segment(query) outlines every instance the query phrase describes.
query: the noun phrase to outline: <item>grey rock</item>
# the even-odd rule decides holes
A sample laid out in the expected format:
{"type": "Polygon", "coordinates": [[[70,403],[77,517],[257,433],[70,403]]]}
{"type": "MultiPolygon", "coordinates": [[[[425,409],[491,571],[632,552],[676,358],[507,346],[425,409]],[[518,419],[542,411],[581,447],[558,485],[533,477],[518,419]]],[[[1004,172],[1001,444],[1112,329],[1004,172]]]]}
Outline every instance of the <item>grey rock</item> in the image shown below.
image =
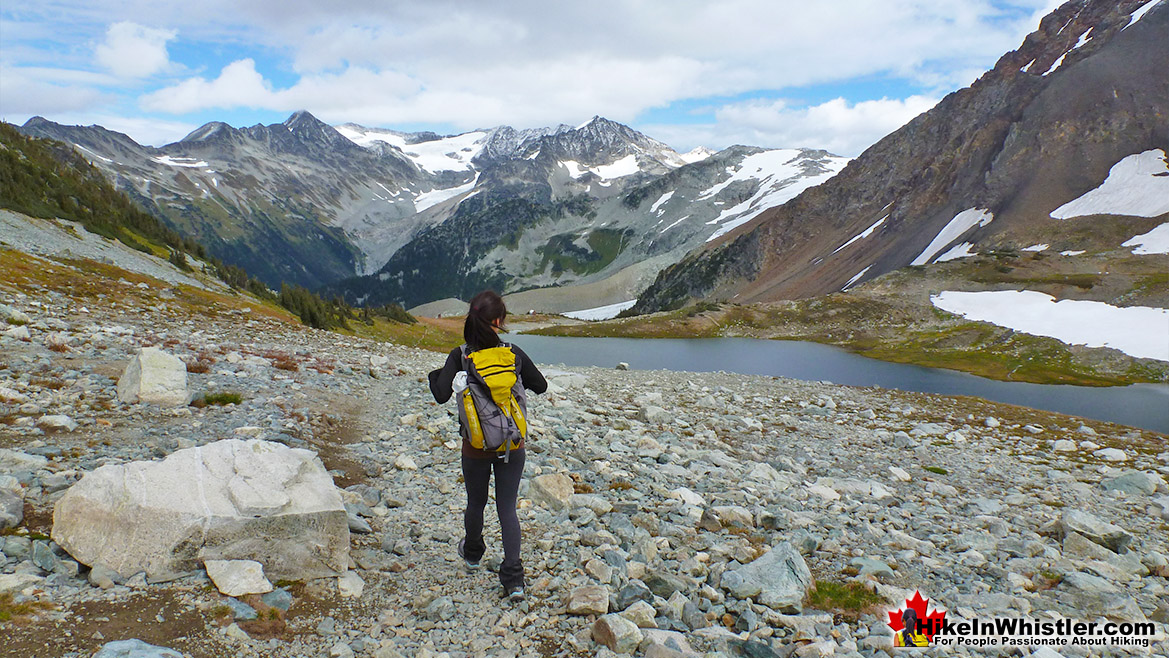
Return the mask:
{"type": "Polygon", "coordinates": [[[358,534],[371,534],[373,531],[369,523],[355,514],[351,513],[347,515],[347,522],[350,532],[358,534]]]}
{"type": "Polygon", "coordinates": [[[759,603],[781,612],[798,613],[802,608],[802,602],[812,584],[812,576],[802,557],[788,542],[781,542],[753,562],[733,571],[741,579],[736,587],[727,588],[727,574],[723,574],[723,587],[739,598],[753,598],[759,603]]]}
{"type": "Polygon", "coordinates": [[[291,606],[293,599],[292,594],[283,588],[277,588],[272,591],[264,594],[260,598],[265,605],[287,612],[291,606]]]}
{"type": "Polygon", "coordinates": [[[603,586],[590,585],[575,588],[569,593],[566,603],[566,609],[569,614],[576,615],[605,615],[609,609],[609,589],[603,586]]]}
{"type": "Polygon", "coordinates": [[[3,551],[5,555],[17,560],[22,560],[28,557],[32,549],[32,541],[27,537],[12,535],[7,537],[3,537],[3,551]]]}
{"type": "Polygon", "coordinates": [[[651,604],[653,600],[653,594],[643,581],[637,580],[632,580],[619,590],[616,595],[616,607],[620,610],[624,610],[628,608],[637,601],[644,601],[651,604]]]}
{"type": "Polygon", "coordinates": [[[1156,492],[1159,484],[1163,484],[1163,481],[1159,475],[1135,470],[1126,470],[1118,474],[1101,480],[1101,487],[1106,491],[1119,491],[1131,495],[1150,495],[1156,492]]]}
{"type": "Polygon", "coordinates": [[[125,581],[120,574],[100,564],[96,564],[91,569],[88,575],[88,582],[92,585],[104,589],[108,589],[125,581]]]}
{"type": "Polygon", "coordinates": [[[1133,540],[1133,536],[1122,528],[1105,522],[1086,512],[1078,510],[1068,510],[1063,513],[1059,524],[1064,536],[1071,532],[1075,532],[1098,544],[1118,553],[1124,551],[1133,540]]]}
{"type": "Polygon", "coordinates": [[[423,615],[426,618],[435,621],[447,621],[453,618],[457,613],[457,609],[451,597],[444,596],[436,599],[426,606],[423,615]]]}
{"type": "Polygon", "coordinates": [[[617,614],[607,614],[598,618],[592,628],[592,637],[598,643],[618,653],[625,654],[630,654],[637,650],[643,638],[642,630],[631,621],[617,614]]]}
{"type": "Polygon", "coordinates": [[[871,575],[878,579],[883,581],[891,579],[895,577],[893,570],[888,565],[881,561],[873,558],[865,557],[857,557],[850,560],[850,565],[859,568],[859,576],[866,576],[871,575]]]}
{"type": "Polygon", "coordinates": [[[24,492],[20,482],[13,476],[0,476],[0,529],[12,528],[18,526],[23,520],[24,492]]]}
{"type": "Polygon", "coordinates": [[[249,605],[234,598],[228,597],[223,602],[231,609],[232,613],[233,619],[239,621],[255,620],[258,616],[257,611],[249,605]]]}
{"type": "Polygon", "coordinates": [[[181,653],[172,649],[152,645],[137,639],[113,641],[105,644],[92,658],[183,658],[181,653]]]}
{"type": "Polygon", "coordinates": [[[676,575],[658,572],[648,575],[644,583],[654,595],[667,599],[676,592],[683,592],[689,589],[689,583],[684,579],[676,575]]]}
{"type": "Polygon", "coordinates": [[[47,541],[38,540],[33,542],[31,554],[31,561],[39,568],[47,572],[52,572],[56,570],[59,561],[47,541]]]}
{"type": "Polygon", "coordinates": [[[1061,587],[1065,586],[1073,589],[1085,594],[1093,595],[1104,594],[1115,594],[1121,592],[1118,588],[1105,579],[1097,576],[1082,572],[1076,571],[1064,575],[1061,582],[1061,587]]]}

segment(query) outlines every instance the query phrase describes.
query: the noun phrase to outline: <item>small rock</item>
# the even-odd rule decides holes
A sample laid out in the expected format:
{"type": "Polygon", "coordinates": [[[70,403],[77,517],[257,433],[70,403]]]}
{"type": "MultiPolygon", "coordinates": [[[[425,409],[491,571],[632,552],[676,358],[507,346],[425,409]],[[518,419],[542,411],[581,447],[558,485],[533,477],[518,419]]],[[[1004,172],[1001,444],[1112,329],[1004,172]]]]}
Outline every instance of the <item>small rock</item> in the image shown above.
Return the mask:
{"type": "Polygon", "coordinates": [[[1133,536],[1122,528],[1105,522],[1086,512],[1075,510],[1069,510],[1064,512],[1059,523],[1064,537],[1070,532],[1075,532],[1100,545],[1116,553],[1123,552],[1133,540],[1133,536]]]}
{"type": "Polygon", "coordinates": [[[47,415],[43,416],[37,420],[37,426],[47,430],[57,430],[67,432],[71,432],[77,429],[78,424],[67,415],[57,414],[52,415],[47,415]]]}
{"type": "Polygon", "coordinates": [[[277,588],[272,591],[265,594],[261,597],[261,601],[266,605],[287,612],[291,606],[293,598],[292,594],[283,588],[277,588]]]}
{"type": "Polygon", "coordinates": [[[1063,439],[1055,441],[1052,446],[1052,450],[1058,452],[1075,452],[1077,449],[1077,445],[1072,441],[1063,439]]]}
{"type": "Polygon", "coordinates": [[[360,598],[364,590],[364,581],[355,571],[348,571],[337,579],[338,590],[341,598],[360,598]]]}
{"type": "Polygon", "coordinates": [[[172,649],[152,645],[137,639],[113,641],[105,644],[92,658],[184,658],[181,653],[172,649]]]}
{"type": "Polygon", "coordinates": [[[590,585],[575,588],[569,593],[566,605],[567,613],[575,615],[605,615],[609,609],[609,592],[607,587],[590,585]]]}
{"type": "Polygon", "coordinates": [[[632,654],[639,646],[643,639],[643,634],[635,623],[617,614],[606,614],[597,619],[592,628],[592,636],[595,641],[620,654],[632,654]]]}
{"type": "Polygon", "coordinates": [[[1114,462],[1122,462],[1127,460],[1128,458],[1127,454],[1122,450],[1114,448],[1103,448],[1092,453],[1098,457],[1107,461],[1114,462]]]}
{"type": "Polygon", "coordinates": [[[272,591],[273,586],[264,575],[263,567],[259,562],[251,560],[206,560],[204,564],[209,577],[221,593],[230,597],[237,597],[249,594],[259,594],[272,591]]]}
{"type": "Polygon", "coordinates": [[[552,473],[537,476],[530,481],[529,494],[533,501],[552,510],[562,510],[569,509],[574,492],[572,479],[565,473],[552,473]]]}
{"type": "Polygon", "coordinates": [[[1163,481],[1159,475],[1133,470],[1126,470],[1118,474],[1104,479],[1101,483],[1101,487],[1106,491],[1119,491],[1132,495],[1150,495],[1156,492],[1158,487],[1163,481]]]}

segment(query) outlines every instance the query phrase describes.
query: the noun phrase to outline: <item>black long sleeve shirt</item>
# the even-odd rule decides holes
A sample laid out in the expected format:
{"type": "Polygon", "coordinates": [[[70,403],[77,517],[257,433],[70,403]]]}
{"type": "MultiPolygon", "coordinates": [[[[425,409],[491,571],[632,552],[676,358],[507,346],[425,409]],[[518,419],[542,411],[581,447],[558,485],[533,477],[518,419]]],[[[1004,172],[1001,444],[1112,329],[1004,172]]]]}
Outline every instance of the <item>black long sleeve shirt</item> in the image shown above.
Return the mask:
{"type": "MultiPolygon", "coordinates": [[[[461,348],[457,347],[450,352],[442,368],[429,372],[428,377],[430,390],[437,403],[444,404],[452,397],[452,385],[455,375],[464,368],[461,348]]],[[[537,394],[546,392],[548,385],[546,379],[533,362],[519,347],[509,344],[519,364],[519,374],[523,387],[537,394]]],[[[496,453],[475,449],[464,434],[462,445],[462,455],[475,458],[494,458],[496,453]]],[[[524,448],[524,442],[520,442],[519,448],[524,448]]]]}

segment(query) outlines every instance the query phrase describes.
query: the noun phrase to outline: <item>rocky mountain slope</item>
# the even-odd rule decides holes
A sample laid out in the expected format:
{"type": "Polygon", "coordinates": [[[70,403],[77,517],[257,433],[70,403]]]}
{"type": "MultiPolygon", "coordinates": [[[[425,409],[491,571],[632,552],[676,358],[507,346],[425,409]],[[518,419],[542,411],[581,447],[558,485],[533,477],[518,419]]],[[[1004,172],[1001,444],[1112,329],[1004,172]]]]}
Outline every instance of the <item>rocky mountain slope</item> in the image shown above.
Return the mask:
{"type": "Polygon", "coordinates": [[[1169,2],[1073,0],[1043,19],[1038,29],[971,86],[946,96],[938,105],[865,151],[833,180],[768,213],[714,245],[665,270],[640,299],[637,308],[644,311],[674,307],[692,299],[731,299],[740,302],[801,298],[839,291],[908,265],[924,265],[980,252],[1048,249],[1070,259],[1082,254],[1128,254],[1122,244],[1165,223],[1168,138],[1164,127],[1169,119],[1169,40],[1169,2]],[[1064,207],[1091,192],[1097,202],[1064,207]]]}
{"type": "Polygon", "coordinates": [[[241,263],[272,287],[286,281],[342,293],[353,302],[416,304],[450,296],[465,296],[488,284],[507,291],[598,281],[632,267],[606,302],[631,300],[660,270],[697,246],[840,171],[846,161],[821,151],[735,147],[716,154],[700,150],[684,155],[628,127],[599,117],[575,128],[567,126],[519,131],[507,126],[446,137],[428,133],[405,133],[346,124],[333,128],[300,111],[281,124],[237,129],[222,123],[208,123],[179,142],[155,150],[99,127],[62,126],[36,117],[21,128],[25,133],[68,142],[121,187],[175,228],[206,243],[212,254],[229,263],[241,263]]]}
{"type": "MultiPolygon", "coordinates": [[[[453,414],[430,400],[423,376],[443,355],[307,329],[242,298],[213,295],[118,268],[80,260],[61,262],[0,248],[0,285],[6,329],[0,332],[0,521],[12,528],[0,537],[0,613],[5,614],[3,655],[82,657],[140,640],[190,656],[548,657],[633,655],[698,657],[881,656],[892,650],[888,617],[918,590],[955,620],[1001,618],[1152,621],[1146,645],[1111,648],[1117,655],[1166,653],[1169,495],[1169,459],[1163,435],[975,400],[717,373],[660,373],[541,365],[553,386],[530,401],[533,433],[520,504],[529,597],[516,605],[502,600],[491,566],[500,559],[493,520],[488,520],[488,569],[467,573],[456,555],[462,500],[453,414]],[[210,579],[211,565],[157,580],[79,562],[53,541],[53,507],[94,470],[161,459],[192,448],[241,437],[314,452],[332,477],[348,518],[350,568],[340,577],[280,581],[267,594],[224,594],[225,582],[210,579]],[[188,395],[239,402],[175,407],[122,400],[117,385],[130,358],[150,344],[189,362],[188,395]]],[[[976,657],[982,651],[958,646],[947,654],[976,657]]],[[[1061,647],[1057,655],[1087,655],[1080,647],[1061,647]]]]}

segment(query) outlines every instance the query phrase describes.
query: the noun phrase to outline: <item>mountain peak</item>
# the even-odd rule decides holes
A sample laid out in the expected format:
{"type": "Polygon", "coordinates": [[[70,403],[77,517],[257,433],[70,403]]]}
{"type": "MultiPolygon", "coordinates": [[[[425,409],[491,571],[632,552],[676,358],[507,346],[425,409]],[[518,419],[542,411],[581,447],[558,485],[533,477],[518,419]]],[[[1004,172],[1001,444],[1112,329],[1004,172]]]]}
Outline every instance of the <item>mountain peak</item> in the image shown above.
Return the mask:
{"type": "Polygon", "coordinates": [[[214,121],[206,124],[185,136],[180,142],[192,142],[203,141],[236,133],[236,130],[226,123],[218,121],[214,121]]]}
{"type": "Polygon", "coordinates": [[[283,122],[283,125],[294,131],[298,129],[310,128],[319,129],[323,127],[330,127],[318,119],[307,110],[298,110],[291,115],[288,119],[283,122]]]}

